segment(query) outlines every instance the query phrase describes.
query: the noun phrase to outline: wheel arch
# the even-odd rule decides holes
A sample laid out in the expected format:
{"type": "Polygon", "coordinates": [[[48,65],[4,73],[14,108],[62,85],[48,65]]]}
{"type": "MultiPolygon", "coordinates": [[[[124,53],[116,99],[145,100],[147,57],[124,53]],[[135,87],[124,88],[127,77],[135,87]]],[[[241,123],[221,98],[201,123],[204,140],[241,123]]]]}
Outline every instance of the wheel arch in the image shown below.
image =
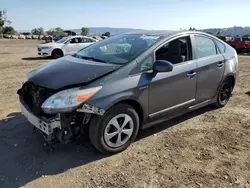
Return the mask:
{"type": "Polygon", "coordinates": [[[231,80],[233,83],[233,88],[231,89],[234,89],[235,85],[235,83],[236,79],[234,74],[232,73],[228,73],[230,74],[225,75],[223,79],[221,81],[217,89],[217,93],[218,92],[221,86],[225,80],[231,80]]]}
{"type": "Polygon", "coordinates": [[[118,104],[124,103],[129,105],[134,108],[137,113],[139,117],[140,123],[140,125],[142,121],[143,123],[144,117],[144,112],[142,106],[138,101],[131,99],[125,99],[118,101],[111,106],[114,106],[118,104]]]}
{"type": "Polygon", "coordinates": [[[64,57],[64,51],[61,49],[57,47],[53,49],[51,53],[51,55],[52,55],[54,51],[61,51],[64,57]]]}
{"type": "Polygon", "coordinates": [[[233,74],[229,74],[225,76],[224,80],[228,80],[232,81],[233,85],[233,90],[235,86],[235,76],[233,74]]]}

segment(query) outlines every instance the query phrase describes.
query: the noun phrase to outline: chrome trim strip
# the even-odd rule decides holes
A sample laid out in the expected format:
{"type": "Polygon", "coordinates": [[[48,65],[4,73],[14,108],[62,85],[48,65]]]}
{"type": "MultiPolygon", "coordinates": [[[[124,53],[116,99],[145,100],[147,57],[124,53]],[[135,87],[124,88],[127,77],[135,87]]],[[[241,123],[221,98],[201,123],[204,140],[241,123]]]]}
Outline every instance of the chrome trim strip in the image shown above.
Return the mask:
{"type": "Polygon", "coordinates": [[[157,112],[150,114],[149,117],[152,117],[157,115],[171,110],[179,107],[184,106],[195,101],[195,99],[192,99],[183,103],[181,103],[177,105],[167,108],[157,112]]]}
{"type": "Polygon", "coordinates": [[[212,100],[210,99],[205,101],[204,101],[195,105],[189,107],[189,109],[192,109],[203,105],[210,102],[212,100]]]}

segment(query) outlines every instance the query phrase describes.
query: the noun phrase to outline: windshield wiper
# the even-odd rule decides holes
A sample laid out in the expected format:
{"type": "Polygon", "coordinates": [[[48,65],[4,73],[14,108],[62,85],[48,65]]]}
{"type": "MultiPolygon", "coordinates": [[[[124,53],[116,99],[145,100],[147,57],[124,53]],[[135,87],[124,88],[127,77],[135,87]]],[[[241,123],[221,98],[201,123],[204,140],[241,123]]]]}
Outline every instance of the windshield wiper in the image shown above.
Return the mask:
{"type": "Polygon", "coordinates": [[[83,59],[84,59],[96,61],[98,62],[109,63],[109,62],[96,58],[92,57],[84,56],[76,56],[83,59]]]}

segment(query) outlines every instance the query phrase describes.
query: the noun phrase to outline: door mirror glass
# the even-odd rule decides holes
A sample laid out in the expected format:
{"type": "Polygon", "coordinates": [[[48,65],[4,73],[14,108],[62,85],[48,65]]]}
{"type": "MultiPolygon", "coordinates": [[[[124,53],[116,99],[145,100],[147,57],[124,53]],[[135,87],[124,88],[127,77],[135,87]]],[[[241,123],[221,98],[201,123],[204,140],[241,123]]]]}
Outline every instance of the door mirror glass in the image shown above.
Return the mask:
{"type": "Polygon", "coordinates": [[[164,60],[158,60],[154,62],[153,67],[153,72],[171,72],[173,69],[173,64],[168,61],[164,60]]]}

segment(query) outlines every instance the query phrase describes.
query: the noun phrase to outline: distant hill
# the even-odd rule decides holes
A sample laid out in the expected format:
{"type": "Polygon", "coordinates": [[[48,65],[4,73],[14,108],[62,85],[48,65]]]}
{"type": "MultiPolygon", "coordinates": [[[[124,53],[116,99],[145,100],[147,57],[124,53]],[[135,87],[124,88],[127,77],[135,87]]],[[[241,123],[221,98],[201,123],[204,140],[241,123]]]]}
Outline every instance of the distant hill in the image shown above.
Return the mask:
{"type": "MultiPolygon", "coordinates": [[[[239,35],[250,34],[250,27],[242,27],[234,26],[236,27],[222,28],[215,28],[203,29],[199,31],[209,32],[215,34],[219,32],[223,35],[232,35],[230,36],[239,35]]],[[[124,28],[120,28],[102,27],[89,27],[89,33],[100,35],[106,32],[110,32],[112,36],[113,35],[116,35],[122,33],[138,30],[143,30],[141,29],[124,28]]],[[[77,33],[81,33],[81,29],[68,29],[77,33]]],[[[29,32],[31,31],[25,30],[20,30],[17,32],[29,32]]]]}
{"type": "MultiPolygon", "coordinates": [[[[215,34],[219,32],[223,35],[231,35],[229,36],[239,35],[250,34],[250,27],[241,27],[233,26],[235,27],[223,28],[215,28],[203,29],[199,31],[209,32],[215,34]]],[[[102,34],[106,32],[110,32],[112,36],[118,34],[132,31],[137,30],[143,30],[141,29],[123,28],[119,28],[101,27],[90,27],[89,30],[90,33],[93,33],[101,35],[102,34]]],[[[81,33],[81,29],[73,29],[71,30],[77,33],[81,33]]]]}
{"type": "Polygon", "coordinates": [[[234,26],[236,27],[222,28],[213,28],[200,30],[200,31],[209,32],[215,34],[219,32],[223,35],[225,36],[228,35],[232,36],[239,35],[250,34],[250,27],[240,27],[234,26]]]}

